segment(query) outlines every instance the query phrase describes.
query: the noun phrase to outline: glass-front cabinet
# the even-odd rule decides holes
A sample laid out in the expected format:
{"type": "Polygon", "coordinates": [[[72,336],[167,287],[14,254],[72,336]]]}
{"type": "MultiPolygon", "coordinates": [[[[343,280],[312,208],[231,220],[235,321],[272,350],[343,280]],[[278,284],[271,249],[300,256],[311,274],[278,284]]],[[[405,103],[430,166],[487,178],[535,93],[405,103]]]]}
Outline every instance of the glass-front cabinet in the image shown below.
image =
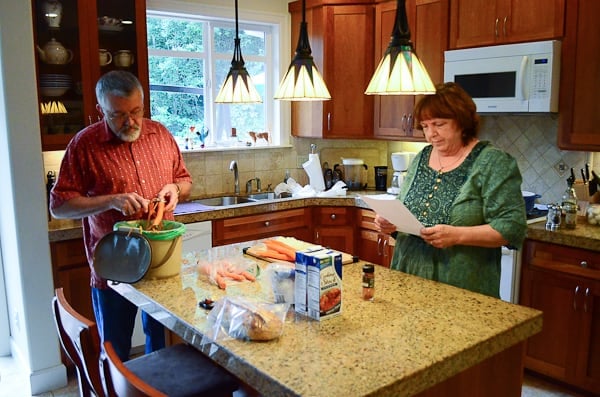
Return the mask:
{"type": "Polygon", "coordinates": [[[138,77],[146,89],[145,109],[149,113],[147,50],[145,0],[32,0],[34,32],[40,120],[43,151],[63,150],[76,132],[99,119],[100,115],[96,110],[95,83],[102,74],[115,69],[129,70],[138,77]]]}

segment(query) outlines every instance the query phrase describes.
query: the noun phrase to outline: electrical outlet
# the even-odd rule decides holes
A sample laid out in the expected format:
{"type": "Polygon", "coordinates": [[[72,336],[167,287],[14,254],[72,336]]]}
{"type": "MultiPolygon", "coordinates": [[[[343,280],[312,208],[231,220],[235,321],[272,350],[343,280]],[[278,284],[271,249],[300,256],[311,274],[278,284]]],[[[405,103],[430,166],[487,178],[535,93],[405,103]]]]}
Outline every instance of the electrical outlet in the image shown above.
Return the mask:
{"type": "Polygon", "coordinates": [[[567,171],[569,167],[568,166],[563,160],[560,160],[559,162],[555,164],[555,168],[560,176],[563,176],[567,171]]]}
{"type": "Polygon", "coordinates": [[[303,168],[302,165],[306,162],[308,161],[309,157],[308,155],[298,155],[297,158],[297,168],[303,168]]]}

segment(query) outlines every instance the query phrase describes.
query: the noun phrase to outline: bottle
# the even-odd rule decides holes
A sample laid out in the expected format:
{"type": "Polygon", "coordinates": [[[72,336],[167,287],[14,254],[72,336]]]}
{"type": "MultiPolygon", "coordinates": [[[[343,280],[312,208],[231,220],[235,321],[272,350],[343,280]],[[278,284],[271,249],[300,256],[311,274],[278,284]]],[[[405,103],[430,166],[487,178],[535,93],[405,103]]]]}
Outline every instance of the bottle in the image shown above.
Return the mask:
{"type": "Polygon", "coordinates": [[[565,228],[570,229],[576,229],[578,206],[577,201],[577,197],[575,191],[572,186],[572,184],[569,184],[568,187],[563,196],[562,207],[564,211],[565,216],[565,220],[564,224],[565,228]]]}
{"type": "Polygon", "coordinates": [[[362,299],[372,301],[374,298],[375,287],[375,283],[374,264],[365,264],[362,269],[363,273],[362,274],[362,299]]]}

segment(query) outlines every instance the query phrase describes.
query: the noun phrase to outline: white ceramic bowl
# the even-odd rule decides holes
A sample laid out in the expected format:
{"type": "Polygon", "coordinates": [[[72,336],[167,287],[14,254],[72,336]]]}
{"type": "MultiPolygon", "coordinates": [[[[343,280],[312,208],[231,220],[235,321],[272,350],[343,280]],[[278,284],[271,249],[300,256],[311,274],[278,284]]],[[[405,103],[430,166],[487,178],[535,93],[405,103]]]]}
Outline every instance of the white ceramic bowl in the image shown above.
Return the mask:
{"type": "Polygon", "coordinates": [[[61,96],[65,94],[69,88],[70,87],[40,87],[40,91],[42,95],[43,96],[52,97],[56,97],[61,96]]]}

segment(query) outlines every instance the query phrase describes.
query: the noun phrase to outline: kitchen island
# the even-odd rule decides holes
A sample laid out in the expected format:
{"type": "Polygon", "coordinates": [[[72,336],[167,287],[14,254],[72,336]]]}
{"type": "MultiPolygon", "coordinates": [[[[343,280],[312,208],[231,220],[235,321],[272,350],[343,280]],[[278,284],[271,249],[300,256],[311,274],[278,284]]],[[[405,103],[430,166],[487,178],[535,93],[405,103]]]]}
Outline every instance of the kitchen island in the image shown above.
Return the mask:
{"type": "MultiPolygon", "coordinates": [[[[243,243],[185,254],[180,275],[162,280],[143,280],[134,285],[120,284],[110,286],[154,317],[187,342],[193,345],[263,395],[332,396],[410,396],[414,395],[425,396],[520,396],[523,371],[523,342],[542,329],[542,312],[516,305],[461,289],[376,266],[376,292],[374,302],[361,300],[361,261],[343,266],[343,313],[339,316],[318,322],[293,312],[289,312],[281,338],[267,342],[248,342],[231,339],[218,340],[208,344],[202,342],[208,326],[206,311],[198,306],[198,302],[208,297],[218,300],[226,294],[209,283],[196,270],[196,261],[243,255],[241,250],[252,243],[243,243]]],[[[230,295],[250,295],[268,298],[271,293],[263,276],[254,283],[246,282],[229,285],[226,292],[230,295]]],[[[268,263],[254,259],[263,271],[268,263]]]]}

